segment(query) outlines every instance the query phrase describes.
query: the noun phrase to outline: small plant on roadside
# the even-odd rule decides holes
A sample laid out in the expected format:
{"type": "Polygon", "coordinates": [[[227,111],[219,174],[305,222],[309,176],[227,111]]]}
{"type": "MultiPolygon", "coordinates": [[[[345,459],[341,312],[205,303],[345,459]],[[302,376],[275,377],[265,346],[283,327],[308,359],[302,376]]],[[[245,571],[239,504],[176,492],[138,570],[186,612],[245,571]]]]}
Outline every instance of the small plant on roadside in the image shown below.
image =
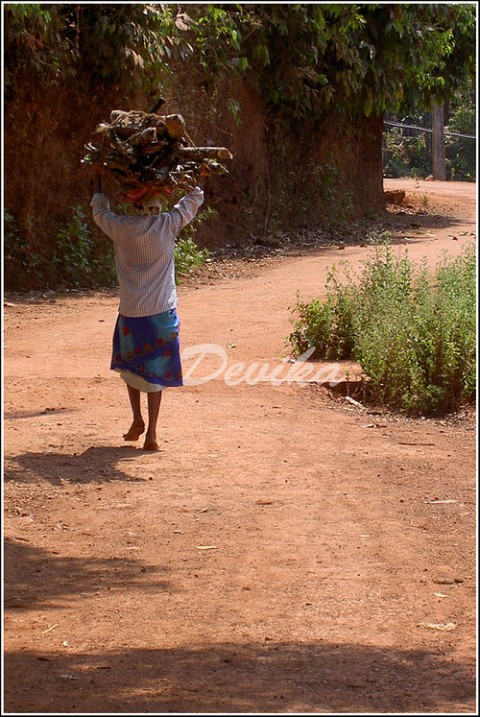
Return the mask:
{"type": "Polygon", "coordinates": [[[89,227],[85,220],[87,215],[79,205],[73,208],[73,216],[70,222],[56,233],[56,249],[53,261],[57,268],[63,282],[68,286],[82,286],[86,287],[112,285],[116,279],[113,245],[111,241],[103,237],[97,242],[93,240],[89,227]]]}
{"type": "Polygon", "coordinates": [[[294,311],[300,314],[288,339],[296,354],[314,346],[316,358],[333,359],[353,359],[359,362],[368,379],[369,394],[375,402],[414,414],[431,414],[456,411],[462,403],[474,400],[476,387],[476,259],[473,246],[451,261],[446,258],[432,272],[425,263],[414,266],[406,254],[397,259],[389,246],[378,249],[375,257],[365,263],[362,275],[354,281],[347,273],[347,280],[342,283],[337,279],[335,271],[331,272],[325,302],[315,299],[309,303],[297,302],[294,311]]]}
{"type": "Polygon", "coordinates": [[[332,360],[348,359],[352,355],[354,334],[353,327],[354,313],[357,300],[357,288],[353,282],[343,285],[339,284],[337,268],[333,266],[329,271],[327,277],[327,297],[325,301],[316,298],[307,303],[300,301],[297,294],[297,302],[292,310],[299,314],[299,318],[295,323],[293,331],[288,338],[296,353],[301,354],[305,353],[308,349],[315,348],[312,358],[322,358],[332,360]]]}
{"type": "Polygon", "coordinates": [[[373,231],[368,234],[365,241],[366,244],[374,246],[385,245],[390,245],[392,242],[392,233],[387,230],[383,231],[373,231]]]}
{"type": "Polygon", "coordinates": [[[28,236],[28,227],[20,225],[9,209],[4,209],[3,216],[4,256],[5,266],[9,266],[10,288],[14,290],[18,289],[23,290],[30,286],[44,274],[43,270],[46,260],[40,253],[29,245],[28,236]]]}
{"type": "Polygon", "coordinates": [[[56,236],[56,252],[54,260],[63,278],[68,285],[78,286],[89,282],[91,271],[89,259],[93,246],[89,228],[85,220],[85,213],[79,205],[73,208],[73,217],[66,227],[59,230],[56,236]]]}
{"type": "Polygon", "coordinates": [[[208,208],[200,211],[195,220],[184,228],[176,242],[175,249],[175,263],[177,279],[178,284],[178,275],[184,275],[193,273],[203,265],[210,256],[208,249],[200,249],[195,241],[195,236],[197,232],[199,224],[214,217],[217,213],[212,208],[208,208]]]}
{"type": "Polygon", "coordinates": [[[96,243],[93,252],[94,256],[92,257],[90,262],[92,271],[92,284],[96,286],[107,287],[115,286],[118,282],[115,265],[114,248],[113,242],[102,235],[96,243]]]}
{"type": "Polygon", "coordinates": [[[210,254],[207,249],[199,249],[192,237],[187,237],[177,241],[175,248],[175,264],[177,274],[187,274],[191,273],[202,266],[210,254]]]}

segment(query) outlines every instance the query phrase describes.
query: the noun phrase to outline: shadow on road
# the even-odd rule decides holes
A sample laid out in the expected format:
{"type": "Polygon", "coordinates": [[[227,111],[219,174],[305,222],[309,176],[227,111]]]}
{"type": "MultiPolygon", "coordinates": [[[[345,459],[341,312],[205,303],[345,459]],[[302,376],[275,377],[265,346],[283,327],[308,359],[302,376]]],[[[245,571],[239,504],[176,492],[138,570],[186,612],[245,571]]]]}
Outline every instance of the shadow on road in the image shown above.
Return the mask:
{"type": "Polygon", "coordinates": [[[147,588],[172,592],[173,588],[165,578],[166,569],[145,565],[141,560],[133,558],[120,550],[116,556],[111,558],[83,557],[65,557],[28,544],[17,539],[4,538],[4,610],[44,609],[57,607],[61,604],[80,601],[82,595],[106,591],[124,591],[127,584],[131,590],[147,588]]]}
{"type": "MultiPolygon", "coordinates": [[[[454,712],[460,703],[468,711],[475,711],[474,671],[453,663],[441,654],[418,650],[405,651],[350,644],[301,644],[270,641],[263,644],[216,644],[209,646],[168,649],[130,649],[119,652],[49,654],[45,656],[36,652],[7,654],[5,660],[5,707],[8,712],[111,713],[143,714],[252,713],[365,713],[454,712]]],[[[150,631],[145,630],[145,645],[152,641],[150,631]]]]}
{"type": "Polygon", "coordinates": [[[129,445],[120,447],[91,447],[79,454],[26,452],[9,459],[4,469],[4,481],[31,482],[44,481],[53,485],[61,486],[64,482],[85,484],[92,483],[103,483],[115,481],[142,482],[147,479],[135,477],[124,471],[120,465],[122,460],[130,460],[143,454],[136,448],[129,445]]]}

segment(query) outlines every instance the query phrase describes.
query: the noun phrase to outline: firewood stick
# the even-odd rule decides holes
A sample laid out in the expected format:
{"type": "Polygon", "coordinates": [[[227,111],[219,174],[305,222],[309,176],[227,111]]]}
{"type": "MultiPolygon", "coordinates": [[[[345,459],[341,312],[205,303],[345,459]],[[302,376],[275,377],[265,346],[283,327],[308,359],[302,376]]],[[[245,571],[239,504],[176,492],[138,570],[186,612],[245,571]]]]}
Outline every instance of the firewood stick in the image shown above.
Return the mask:
{"type": "Polygon", "coordinates": [[[191,160],[202,161],[205,159],[232,159],[233,157],[229,150],[223,147],[179,147],[174,150],[175,156],[191,160]]]}

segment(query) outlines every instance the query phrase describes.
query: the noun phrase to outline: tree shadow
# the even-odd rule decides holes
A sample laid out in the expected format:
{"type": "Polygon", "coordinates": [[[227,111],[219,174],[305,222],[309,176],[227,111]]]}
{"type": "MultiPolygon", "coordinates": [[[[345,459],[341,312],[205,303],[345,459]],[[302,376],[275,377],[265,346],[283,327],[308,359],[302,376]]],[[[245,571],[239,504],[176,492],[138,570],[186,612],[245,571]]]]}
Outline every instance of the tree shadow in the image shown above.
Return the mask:
{"type": "Polygon", "coordinates": [[[410,231],[414,229],[438,229],[451,227],[459,225],[460,221],[462,225],[468,225],[472,227],[473,233],[476,228],[476,224],[475,220],[463,219],[436,212],[431,213],[418,210],[414,213],[402,212],[394,212],[388,211],[386,217],[389,223],[399,229],[404,228],[410,231]]]}
{"type": "MultiPolygon", "coordinates": [[[[295,713],[405,713],[456,712],[475,712],[474,670],[448,659],[444,654],[420,650],[387,649],[374,646],[320,642],[303,644],[271,641],[264,644],[240,644],[228,643],[166,649],[135,649],[87,654],[75,653],[49,654],[16,652],[5,655],[5,706],[9,712],[26,712],[155,714],[242,713],[264,714],[295,713]],[[15,689],[15,684],[22,684],[22,690],[15,689]]],[[[147,629],[144,635],[146,644],[152,641],[147,629]]]]}
{"type": "Polygon", "coordinates": [[[71,409],[67,409],[63,408],[49,408],[34,410],[30,410],[8,411],[4,412],[4,419],[11,420],[30,418],[34,418],[43,415],[54,415],[58,414],[65,415],[65,413],[69,413],[73,411],[71,409]]]}
{"type": "Polygon", "coordinates": [[[131,589],[143,590],[147,584],[149,589],[153,587],[157,590],[172,590],[171,584],[163,578],[166,568],[146,566],[142,561],[119,553],[118,557],[106,558],[85,558],[60,556],[46,550],[13,539],[5,538],[4,543],[4,610],[48,608],[58,607],[62,600],[81,600],[82,594],[108,590],[113,593],[117,590],[124,590],[127,583],[131,589]]]}
{"type": "Polygon", "coordinates": [[[11,458],[4,468],[4,478],[6,482],[13,481],[22,483],[42,481],[59,486],[66,482],[77,484],[98,483],[104,483],[116,481],[137,482],[143,482],[147,479],[132,476],[124,471],[118,465],[122,460],[128,460],[143,454],[131,445],[120,447],[91,447],[79,454],[31,452],[26,452],[11,458]]]}

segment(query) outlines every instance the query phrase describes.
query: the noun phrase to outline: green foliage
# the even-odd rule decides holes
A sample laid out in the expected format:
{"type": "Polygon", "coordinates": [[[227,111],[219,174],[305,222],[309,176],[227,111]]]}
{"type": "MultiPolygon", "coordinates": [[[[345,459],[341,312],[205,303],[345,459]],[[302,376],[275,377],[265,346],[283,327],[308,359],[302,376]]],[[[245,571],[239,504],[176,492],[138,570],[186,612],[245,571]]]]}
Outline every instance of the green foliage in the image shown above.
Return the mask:
{"type": "Polygon", "coordinates": [[[90,261],[91,274],[92,278],[92,285],[96,287],[107,287],[116,286],[118,282],[115,266],[114,251],[113,243],[103,235],[100,239],[96,238],[95,243],[90,261]]]}
{"type": "Polygon", "coordinates": [[[302,354],[311,347],[315,347],[315,357],[326,359],[356,359],[367,376],[370,395],[375,402],[412,413],[432,414],[457,410],[463,401],[474,401],[476,384],[476,260],[474,248],[469,248],[455,260],[444,259],[432,274],[425,264],[413,265],[407,255],[396,259],[390,247],[378,249],[374,259],[366,262],[361,277],[354,280],[346,271],[346,281],[340,282],[335,266],[329,273],[327,283],[327,299],[323,302],[316,299],[309,303],[298,302],[293,309],[299,316],[288,339],[295,352],[302,354]]]}
{"type": "Polygon", "coordinates": [[[192,237],[181,238],[176,244],[175,249],[175,265],[177,275],[193,273],[197,268],[201,267],[209,256],[209,253],[207,249],[199,249],[192,237]]]}
{"type": "Polygon", "coordinates": [[[51,5],[47,8],[41,3],[11,3],[4,6],[4,45],[5,59],[4,80],[6,91],[14,92],[19,75],[29,75],[42,79],[48,77],[50,82],[55,83],[63,79],[69,79],[75,74],[74,69],[75,62],[78,58],[78,52],[68,36],[59,9],[51,5]]]}
{"type": "Polygon", "coordinates": [[[57,252],[54,258],[54,262],[58,267],[64,280],[69,284],[77,286],[85,282],[86,275],[89,271],[89,256],[93,248],[93,244],[88,226],[84,221],[85,215],[81,207],[73,207],[73,217],[66,227],[59,230],[56,236],[56,244],[57,252]]]}
{"type": "Polygon", "coordinates": [[[380,231],[374,230],[367,235],[365,242],[367,245],[376,246],[386,246],[392,244],[392,233],[387,230],[380,231]]]}
{"type": "Polygon", "coordinates": [[[23,290],[35,285],[43,272],[42,268],[45,262],[45,258],[30,246],[28,227],[21,227],[9,209],[4,209],[3,215],[4,219],[4,261],[10,278],[11,290],[23,290]]]}
{"type": "MultiPolygon", "coordinates": [[[[385,133],[385,144],[383,169],[385,177],[411,177],[424,178],[432,173],[431,147],[427,142],[425,133],[414,131],[408,132],[397,127],[388,128],[385,133]]],[[[427,126],[425,124],[416,126],[427,126]]]]}
{"type": "Polygon", "coordinates": [[[195,4],[184,6],[169,3],[79,4],[8,3],[5,7],[5,84],[7,91],[14,91],[18,74],[35,77],[44,82],[66,82],[81,75],[89,78],[92,87],[117,85],[129,90],[140,84],[147,91],[156,91],[172,73],[173,63],[191,56],[202,69],[207,79],[226,73],[238,77],[247,76],[260,87],[264,98],[271,108],[293,119],[321,117],[328,111],[348,112],[358,116],[428,105],[432,98],[443,98],[475,71],[475,32],[476,10],[474,4],[289,4],[195,4]]]}
{"type": "Polygon", "coordinates": [[[209,257],[209,251],[206,249],[200,249],[195,241],[195,236],[198,230],[199,224],[215,216],[216,212],[210,207],[199,212],[194,221],[185,227],[177,240],[175,247],[175,257],[176,279],[178,284],[180,275],[192,274],[197,269],[201,267],[209,257]]]}
{"type": "Polygon", "coordinates": [[[156,92],[172,73],[171,62],[185,57],[193,52],[193,47],[184,37],[190,26],[189,18],[176,5],[159,3],[151,4],[62,4],[54,5],[9,3],[4,9],[5,41],[5,86],[8,94],[14,93],[20,76],[36,78],[44,83],[65,83],[81,76],[87,79],[92,88],[117,85],[127,92],[139,86],[148,91],[156,92]]]}
{"type": "MultiPolygon", "coordinates": [[[[258,91],[259,102],[266,106],[272,122],[267,131],[281,126],[307,138],[313,137],[325,118],[334,123],[341,111],[354,126],[356,117],[428,105],[432,98],[442,99],[475,73],[475,8],[474,4],[351,4],[299,3],[268,4],[80,3],[5,3],[3,8],[4,50],[4,83],[9,133],[24,140],[22,157],[29,155],[42,167],[43,138],[32,130],[44,109],[37,91],[29,102],[29,89],[55,86],[66,93],[75,92],[78,100],[88,94],[93,108],[109,97],[125,100],[151,94],[155,100],[172,78],[180,62],[189,59],[196,86],[211,90],[211,106],[221,96],[238,123],[242,117],[236,97],[221,95],[214,78],[240,78],[258,91]],[[36,148],[29,153],[28,143],[36,148]]],[[[80,236],[73,265],[63,264],[58,247],[53,264],[49,240],[39,240],[35,202],[20,209],[19,192],[7,202],[19,213],[28,211],[29,226],[24,218],[18,239],[8,242],[17,264],[38,281],[52,281],[55,270],[65,271],[71,281],[82,281],[82,260],[87,257],[91,280],[96,273],[93,261],[101,261],[111,247],[99,254],[98,241],[93,248],[80,236]]],[[[313,178],[319,185],[321,204],[329,204],[334,223],[349,214],[336,164],[322,167],[313,178]]],[[[448,158],[452,178],[468,176],[461,150],[448,158]]],[[[298,182],[300,208],[313,213],[307,183],[298,182]]],[[[58,136],[69,133],[68,121],[63,121],[58,136]]],[[[49,160],[53,168],[63,153],[55,153],[49,160]]],[[[70,148],[78,128],[73,129],[67,143],[70,148]]],[[[102,266],[108,275],[111,264],[109,258],[102,266]]],[[[273,130],[266,139],[273,144],[276,134],[273,130]]],[[[277,182],[272,171],[272,189],[277,182]]],[[[66,243],[66,254],[74,250],[66,243]]],[[[277,209],[272,195],[272,212],[277,209]]],[[[338,123],[345,127],[345,116],[338,123]]]]}
{"type": "Polygon", "coordinates": [[[70,222],[56,233],[56,249],[53,261],[58,270],[62,282],[67,286],[79,286],[86,287],[112,285],[116,278],[114,263],[113,244],[109,241],[102,247],[103,251],[98,252],[100,245],[93,240],[88,225],[85,221],[86,216],[81,206],[75,206],[73,210],[73,216],[70,222]]]}
{"type": "Polygon", "coordinates": [[[81,70],[91,76],[93,83],[100,81],[109,85],[119,83],[128,89],[133,85],[140,86],[150,91],[163,82],[171,75],[171,61],[185,58],[194,48],[184,39],[183,34],[189,27],[184,14],[177,12],[178,6],[166,3],[144,4],[127,4],[118,5],[83,5],[79,27],[81,56],[83,60],[81,70]]]}
{"type": "Polygon", "coordinates": [[[473,5],[409,4],[287,4],[197,6],[192,13],[196,19],[195,36],[202,66],[211,73],[217,68],[237,74],[247,73],[259,83],[263,96],[272,109],[294,119],[322,117],[327,111],[350,113],[357,115],[383,114],[387,109],[396,112],[421,105],[427,107],[433,98],[440,99],[447,96],[466,76],[473,76],[475,69],[475,32],[476,10],[473,5]]]}
{"type": "MultiPolygon", "coordinates": [[[[447,120],[445,140],[445,151],[447,179],[459,181],[476,181],[476,112],[475,89],[473,81],[469,80],[465,85],[451,95],[447,104],[447,120]],[[461,137],[451,133],[470,135],[470,137],[461,137]]],[[[405,128],[393,127],[386,125],[384,137],[383,162],[384,175],[388,177],[412,177],[424,178],[432,173],[432,165],[431,134],[420,130],[405,128]]],[[[429,129],[431,125],[431,114],[427,112],[418,112],[405,116],[389,116],[389,118],[400,123],[429,129]]]]}
{"type": "MultiPolygon", "coordinates": [[[[451,180],[464,181],[476,181],[477,143],[475,139],[446,135],[446,154],[447,176],[451,180]]],[[[447,129],[449,132],[476,136],[476,111],[475,90],[474,86],[468,86],[454,95],[451,105],[447,129]]]]}
{"type": "Polygon", "coordinates": [[[295,324],[294,330],[288,338],[295,351],[301,355],[311,348],[315,348],[311,358],[322,358],[330,360],[343,360],[351,357],[354,345],[353,321],[356,293],[354,289],[347,288],[340,290],[337,284],[336,270],[334,266],[330,271],[327,278],[327,285],[330,289],[325,303],[316,298],[307,303],[297,300],[294,310],[299,317],[295,324]]]}
{"type": "Polygon", "coordinates": [[[254,20],[252,13],[240,4],[229,7],[207,4],[203,6],[190,6],[189,11],[194,21],[194,32],[196,47],[200,64],[207,76],[227,71],[240,76],[251,69],[251,64],[244,51],[242,45],[246,35],[252,32],[254,20]]]}

